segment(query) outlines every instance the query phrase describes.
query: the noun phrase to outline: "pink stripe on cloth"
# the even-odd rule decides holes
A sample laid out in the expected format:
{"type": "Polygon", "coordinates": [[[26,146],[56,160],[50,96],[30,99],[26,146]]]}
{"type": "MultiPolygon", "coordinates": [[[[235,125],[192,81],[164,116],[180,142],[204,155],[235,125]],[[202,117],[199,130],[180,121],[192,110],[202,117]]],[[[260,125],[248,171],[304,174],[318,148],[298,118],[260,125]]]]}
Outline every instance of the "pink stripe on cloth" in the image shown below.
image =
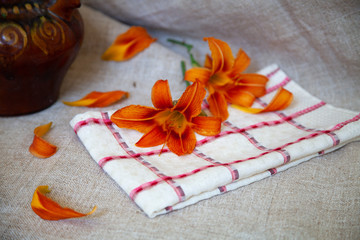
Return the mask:
{"type": "Polygon", "coordinates": [[[276,168],[273,168],[268,170],[269,171],[271,175],[273,175],[277,174],[277,169],[276,168]]]}
{"type": "MultiPolygon", "coordinates": [[[[239,133],[244,136],[249,142],[253,144],[253,146],[260,150],[264,151],[268,151],[272,150],[264,146],[252,136],[249,132],[245,131],[239,133]]],[[[284,163],[286,163],[290,161],[290,155],[285,149],[278,151],[283,157],[284,159],[284,163]]],[[[235,126],[228,121],[226,121],[225,120],[224,125],[229,127],[233,129],[234,130],[239,130],[239,128],[235,126]]]]}
{"type": "Polygon", "coordinates": [[[239,133],[252,129],[260,128],[266,126],[273,126],[278,125],[283,123],[310,112],[315,110],[325,105],[327,103],[321,102],[310,107],[306,108],[279,120],[270,121],[266,122],[261,122],[242,128],[237,129],[239,130],[226,131],[222,132],[217,135],[209,137],[207,137],[197,142],[197,146],[200,146],[210,141],[212,141],[222,136],[237,133],[239,133]]]}
{"type": "Polygon", "coordinates": [[[170,152],[171,151],[165,148],[164,149],[160,150],[162,149],[147,152],[130,154],[126,155],[112,156],[105,157],[101,159],[100,159],[98,163],[101,168],[103,168],[106,163],[113,160],[122,159],[136,158],[142,156],[150,156],[158,154],[162,153],[161,154],[170,152]]]}
{"type": "MultiPolygon", "coordinates": [[[[308,132],[317,132],[322,130],[312,129],[314,128],[308,128],[297,122],[295,120],[291,119],[292,120],[288,120],[287,122],[292,125],[301,130],[308,132]]],[[[333,142],[333,146],[335,146],[339,145],[340,141],[338,137],[335,133],[328,133],[327,135],[331,138],[333,142]]],[[[275,113],[282,118],[286,118],[287,116],[285,114],[281,113],[275,113]]]]}
{"type": "MultiPolygon", "coordinates": [[[[301,130],[309,132],[316,132],[321,130],[314,129],[305,127],[294,120],[292,119],[288,119],[287,122],[292,125],[301,130]]],[[[333,146],[335,146],[339,144],[340,142],[339,138],[337,137],[335,133],[329,133],[327,134],[333,141],[333,146]]],[[[283,113],[277,112],[273,112],[276,114],[282,119],[287,119],[288,117],[283,113]]],[[[259,99],[256,100],[261,106],[266,107],[267,105],[266,103],[259,99]]],[[[325,103],[323,102],[319,103],[325,105],[325,103]]]]}
{"type": "MultiPolygon", "coordinates": [[[[195,148],[193,152],[194,154],[195,155],[204,160],[214,164],[220,164],[220,162],[216,161],[210,157],[206,156],[205,154],[200,152],[199,150],[195,148]]],[[[225,166],[230,172],[230,173],[232,177],[232,181],[234,181],[238,179],[239,178],[239,174],[237,169],[231,166],[225,166]]]]}
{"type": "Polygon", "coordinates": [[[137,194],[142,191],[150,188],[164,181],[184,178],[195,174],[206,169],[219,166],[228,166],[233,164],[247,161],[255,159],[275,151],[278,151],[286,147],[302,141],[309,139],[338,130],[342,128],[348,124],[360,120],[360,113],[354,117],[350,119],[336,125],[332,128],[330,130],[326,130],[315,132],[306,136],[300,138],[294,141],[285,144],[281,146],[270,151],[264,152],[256,156],[227,163],[216,164],[206,165],[202,167],[193,170],[189,172],[174,176],[169,176],[161,177],[157,179],[143,184],[133,189],[130,193],[130,197],[134,200],[137,194]]]}
{"type": "Polygon", "coordinates": [[[80,121],[74,126],[73,130],[74,128],[74,130],[76,134],[80,128],[91,123],[98,124],[102,124],[106,125],[108,124],[112,124],[111,120],[110,119],[106,120],[108,119],[91,118],[90,118],[82,121],[80,121]]]}
{"type": "Polygon", "coordinates": [[[275,68],[272,72],[271,72],[267,74],[266,73],[266,77],[271,78],[278,72],[281,70],[280,67],[275,68]]]}
{"type": "Polygon", "coordinates": [[[282,82],[271,87],[266,89],[266,94],[270,93],[284,86],[292,80],[288,77],[285,77],[285,78],[282,82]]]}

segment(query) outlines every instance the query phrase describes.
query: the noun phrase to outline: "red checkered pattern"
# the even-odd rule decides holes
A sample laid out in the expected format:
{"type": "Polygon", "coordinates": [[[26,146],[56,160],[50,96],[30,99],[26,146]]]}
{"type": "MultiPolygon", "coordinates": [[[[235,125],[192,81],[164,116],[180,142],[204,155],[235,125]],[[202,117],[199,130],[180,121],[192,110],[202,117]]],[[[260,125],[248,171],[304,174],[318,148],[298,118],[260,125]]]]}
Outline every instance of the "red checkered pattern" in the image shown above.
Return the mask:
{"type": "MultiPolygon", "coordinates": [[[[300,92],[297,98],[297,85],[277,67],[273,66],[263,71],[269,78],[270,85],[267,91],[267,95],[261,99],[258,99],[256,104],[263,107],[270,101],[271,97],[279,87],[286,87],[292,83],[294,88],[289,90],[294,93],[294,107],[280,112],[262,114],[249,116],[243,113],[240,117],[233,117],[230,112],[230,118],[223,123],[223,131],[216,136],[204,137],[199,136],[194,152],[183,160],[188,165],[180,170],[159,164],[159,158],[166,162],[169,155],[174,156],[167,148],[161,149],[162,145],[150,151],[146,149],[139,150],[133,143],[127,141],[127,137],[123,130],[118,128],[112,123],[108,112],[101,112],[101,118],[87,118],[76,123],[73,127],[77,134],[82,128],[97,125],[106,126],[107,131],[110,131],[117,144],[124,150],[125,154],[104,156],[100,159],[95,159],[102,168],[110,162],[126,159],[135,161],[152,173],[154,177],[149,181],[141,182],[128,193],[131,199],[135,201],[139,194],[150,190],[160,184],[166,184],[170,186],[178,198],[177,202],[164,207],[163,213],[176,209],[176,205],[193,196],[187,194],[189,186],[181,181],[199,174],[214,174],[206,171],[213,168],[224,168],[223,172],[215,174],[228,174],[232,177],[230,182],[216,186],[217,195],[228,191],[227,185],[238,181],[240,177],[241,163],[252,161],[277,152],[283,161],[277,166],[264,170],[262,174],[274,175],[278,172],[280,167],[298,159],[298,156],[293,156],[289,148],[305,141],[323,136],[327,136],[333,148],[343,143],[336,132],[349,124],[356,123],[360,118],[360,114],[353,114],[346,119],[335,120],[322,128],[312,127],[318,123],[307,119],[317,119],[317,112],[323,111],[327,104],[313,97],[305,103],[300,102],[307,93],[300,92]],[[238,151],[238,142],[243,142],[254,148],[253,152],[240,153],[234,158],[228,159],[219,157],[224,149],[218,149],[215,154],[213,150],[222,141],[229,141],[233,146],[233,152],[238,151]],[[294,134],[283,136],[282,132],[283,128],[292,130],[294,134]],[[272,137],[266,138],[262,137],[265,132],[272,137]],[[271,81],[274,77],[277,81],[271,81]]],[[[327,149],[322,149],[312,153],[310,148],[308,153],[323,155],[327,149]]],[[[203,108],[208,111],[208,105],[204,101],[203,108]]],[[[231,111],[239,111],[232,109],[231,111]]]]}

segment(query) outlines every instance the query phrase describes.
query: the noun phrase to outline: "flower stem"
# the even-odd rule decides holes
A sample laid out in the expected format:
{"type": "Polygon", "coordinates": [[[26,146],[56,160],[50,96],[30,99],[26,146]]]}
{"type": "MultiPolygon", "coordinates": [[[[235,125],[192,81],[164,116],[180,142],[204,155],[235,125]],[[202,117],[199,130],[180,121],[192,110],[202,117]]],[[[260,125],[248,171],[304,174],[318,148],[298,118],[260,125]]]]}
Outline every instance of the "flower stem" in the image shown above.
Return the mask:
{"type": "Polygon", "coordinates": [[[185,61],[181,61],[181,67],[183,78],[187,86],[190,86],[190,83],[189,82],[185,80],[186,65],[185,61]]]}
{"type": "Polygon", "coordinates": [[[172,43],[175,44],[182,46],[186,48],[189,55],[192,67],[201,67],[201,66],[195,59],[192,53],[191,52],[191,51],[193,47],[192,45],[188,44],[183,41],[179,41],[174,39],[167,39],[167,41],[172,43]]]}

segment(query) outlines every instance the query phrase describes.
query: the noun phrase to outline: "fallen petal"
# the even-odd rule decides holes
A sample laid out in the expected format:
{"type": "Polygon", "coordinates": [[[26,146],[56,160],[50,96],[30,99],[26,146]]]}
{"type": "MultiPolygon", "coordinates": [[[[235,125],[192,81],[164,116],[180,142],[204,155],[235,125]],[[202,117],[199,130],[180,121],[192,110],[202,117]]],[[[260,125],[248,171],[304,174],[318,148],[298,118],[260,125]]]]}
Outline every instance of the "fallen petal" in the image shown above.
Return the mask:
{"type": "Polygon", "coordinates": [[[48,132],[51,127],[52,123],[52,122],[47,123],[49,124],[45,124],[38,127],[34,129],[34,138],[32,143],[29,148],[30,153],[36,157],[41,158],[47,158],[55,154],[57,150],[57,147],[48,142],[41,138],[42,136],[48,132]]]}
{"type": "Polygon", "coordinates": [[[271,101],[266,107],[262,109],[256,108],[248,108],[237,105],[232,105],[236,108],[248,113],[256,114],[259,113],[274,111],[282,110],[288,107],[291,103],[293,98],[293,94],[289,91],[283,88],[280,88],[274,97],[271,101]]]}
{"type": "Polygon", "coordinates": [[[91,212],[85,214],[77,212],[69,208],[64,208],[62,207],[57,203],[51,199],[45,196],[44,194],[51,192],[50,191],[47,186],[39,186],[35,191],[31,202],[31,206],[34,212],[43,219],[48,220],[60,220],[70,218],[76,218],[86,216],[91,214],[95,211],[97,207],[95,206],[91,212]]]}
{"type": "Polygon", "coordinates": [[[49,123],[39,126],[34,129],[34,134],[39,137],[41,137],[49,131],[52,125],[52,122],[49,122],[49,123]]]}
{"type": "Polygon", "coordinates": [[[94,91],[88,94],[84,97],[78,100],[71,102],[63,101],[64,104],[71,106],[76,106],[97,107],[105,107],[110,105],[120,100],[124,97],[128,97],[130,93],[118,90],[117,91],[101,92],[94,91]]]}
{"type": "Polygon", "coordinates": [[[105,52],[102,56],[102,60],[124,61],[129,59],[133,57],[140,52],[149,47],[152,42],[156,41],[156,39],[151,37],[143,27],[133,26],[128,31],[124,33],[119,35],[112,44],[105,52]]]}
{"type": "Polygon", "coordinates": [[[35,135],[32,143],[29,148],[30,153],[34,156],[40,158],[46,158],[50,157],[56,153],[57,149],[58,148],[54,145],[35,135]]]}

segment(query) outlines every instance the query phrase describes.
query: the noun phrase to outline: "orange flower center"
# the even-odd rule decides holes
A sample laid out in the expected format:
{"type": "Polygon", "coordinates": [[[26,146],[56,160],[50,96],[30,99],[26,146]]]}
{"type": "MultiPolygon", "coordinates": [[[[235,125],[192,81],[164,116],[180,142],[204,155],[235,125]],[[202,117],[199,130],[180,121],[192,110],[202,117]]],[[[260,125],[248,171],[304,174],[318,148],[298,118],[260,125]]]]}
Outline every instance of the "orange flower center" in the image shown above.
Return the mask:
{"type": "Polygon", "coordinates": [[[165,110],[161,112],[160,112],[156,118],[155,118],[158,123],[158,124],[162,126],[163,130],[167,132],[174,131],[179,134],[183,133],[185,129],[188,122],[187,122],[185,117],[182,113],[178,111],[165,110]]]}
{"type": "Polygon", "coordinates": [[[217,72],[210,77],[209,82],[210,85],[221,86],[223,86],[229,83],[233,82],[233,81],[226,73],[222,72],[217,72]]]}

